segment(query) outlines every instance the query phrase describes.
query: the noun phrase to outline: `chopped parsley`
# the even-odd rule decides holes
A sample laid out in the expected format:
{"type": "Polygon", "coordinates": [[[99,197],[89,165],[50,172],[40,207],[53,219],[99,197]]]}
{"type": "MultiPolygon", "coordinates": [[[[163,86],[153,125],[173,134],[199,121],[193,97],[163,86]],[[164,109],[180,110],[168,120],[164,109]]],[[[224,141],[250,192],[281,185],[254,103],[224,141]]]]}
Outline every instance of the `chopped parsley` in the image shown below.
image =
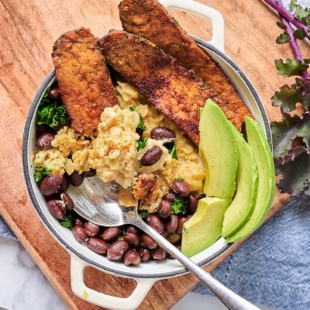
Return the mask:
{"type": "Polygon", "coordinates": [[[178,157],[176,151],[176,147],[174,143],[170,143],[163,145],[167,148],[168,152],[172,157],[173,158],[177,160],[178,160],[178,157]]]}
{"type": "Polygon", "coordinates": [[[136,107],[137,106],[132,106],[130,107],[129,108],[130,111],[135,111],[136,107]]]}
{"type": "Polygon", "coordinates": [[[138,144],[137,151],[139,151],[145,147],[148,139],[147,137],[141,137],[137,142],[138,144]]]}
{"type": "Polygon", "coordinates": [[[146,130],[146,126],[144,125],[141,113],[137,113],[139,114],[139,119],[140,121],[138,125],[137,124],[137,129],[140,129],[144,131],[146,130]]]}
{"type": "Polygon", "coordinates": [[[149,213],[147,210],[143,210],[140,212],[140,216],[142,219],[146,219],[148,217],[149,213]]]}
{"type": "Polygon", "coordinates": [[[140,246],[142,247],[140,248],[146,248],[146,244],[142,242],[141,242],[140,246]]]}
{"type": "Polygon", "coordinates": [[[39,164],[41,165],[36,166],[34,176],[35,182],[37,182],[37,183],[42,181],[44,177],[45,177],[51,174],[52,170],[53,169],[50,169],[43,164],[39,164]]]}
{"type": "Polygon", "coordinates": [[[68,120],[68,115],[65,107],[62,103],[55,100],[51,100],[48,96],[49,92],[50,92],[50,88],[48,88],[45,92],[40,102],[40,104],[37,113],[37,125],[39,126],[45,124],[51,127],[51,128],[55,128],[60,124],[65,124],[68,120]]]}
{"type": "Polygon", "coordinates": [[[186,212],[187,201],[178,196],[176,196],[176,197],[171,203],[171,213],[174,214],[185,214],[186,212]]]}
{"type": "Polygon", "coordinates": [[[185,234],[189,233],[188,232],[186,228],[184,226],[182,229],[182,233],[185,234]]]}
{"type": "Polygon", "coordinates": [[[62,226],[71,230],[73,228],[72,221],[72,214],[70,213],[66,215],[64,219],[60,220],[57,221],[62,225],[60,226],[62,226]]]}

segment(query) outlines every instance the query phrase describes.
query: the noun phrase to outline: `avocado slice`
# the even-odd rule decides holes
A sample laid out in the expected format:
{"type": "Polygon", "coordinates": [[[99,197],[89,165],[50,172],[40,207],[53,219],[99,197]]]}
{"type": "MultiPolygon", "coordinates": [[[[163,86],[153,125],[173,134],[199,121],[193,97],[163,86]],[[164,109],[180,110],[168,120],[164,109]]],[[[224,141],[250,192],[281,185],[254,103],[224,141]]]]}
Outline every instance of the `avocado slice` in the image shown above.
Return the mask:
{"type": "Polygon", "coordinates": [[[275,171],[272,153],[265,135],[262,129],[256,121],[246,116],[245,118],[247,137],[248,143],[251,149],[257,165],[258,173],[258,182],[257,197],[253,212],[247,222],[238,230],[232,235],[227,238],[227,242],[234,242],[242,238],[251,233],[260,226],[269,210],[273,200],[276,186],[275,177],[275,171]]]}
{"type": "Polygon", "coordinates": [[[189,257],[195,255],[204,250],[210,246],[220,237],[221,233],[224,213],[228,206],[230,202],[230,200],[213,197],[206,197],[199,200],[197,209],[195,213],[188,221],[184,223],[182,234],[181,250],[183,254],[189,257]]]}
{"type": "Polygon", "coordinates": [[[253,212],[256,200],[257,190],[257,168],[255,160],[251,150],[248,144],[243,137],[233,125],[231,126],[236,138],[238,150],[238,158],[239,156],[237,175],[237,186],[235,195],[231,204],[226,211],[224,215],[222,234],[223,237],[226,238],[235,232],[246,222],[253,212]]]}
{"type": "Polygon", "coordinates": [[[207,196],[223,198],[228,199],[232,199],[235,191],[235,186],[238,161],[238,154],[236,140],[234,133],[231,129],[230,123],[222,111],[212,100],[208,99],[206,102],[204,107],[201,112],[199,125],[200,137],[199,152],[203,160],[206,172],[206,176],[204,184],[203,191],[207,196]]]}

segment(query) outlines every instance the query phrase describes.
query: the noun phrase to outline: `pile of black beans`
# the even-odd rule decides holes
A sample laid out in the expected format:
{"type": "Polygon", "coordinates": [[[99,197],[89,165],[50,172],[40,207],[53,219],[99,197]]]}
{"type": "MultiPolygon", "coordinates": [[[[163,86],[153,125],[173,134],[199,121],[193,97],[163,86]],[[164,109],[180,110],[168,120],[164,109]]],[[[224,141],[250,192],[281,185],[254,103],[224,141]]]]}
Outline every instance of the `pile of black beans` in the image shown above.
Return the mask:
{"type": "MultiPolygon", "coordinates": [[[[122,261],[128,266],[131,265],[136,266],[151,259],[156,260],[161,260],[171,256],[147,235],[137,228],[132,226],[114,227],[103,227],[87,221],[74,212],[74,202],[66,192],[70,184],[73,186],[79,186],[83,183],[84,179],[96,175],[96,171],[92,169],[88,171],[80,174],[76,171],[69,176],[66,174],[52,174],[45,177],[39,184],[40,189],[46,200],[49,212],[61,223],[65,219],[69,219],[73,234],[76,240],[81,243],[85,243],[89,249],[101,255],[106,255],[109,260],[122,261]]],[[[144,219],[152,228],[165,237],[179,249],[181,246],[181,238],[184,223],[195,213],[198,204],[198,200],[195,196],[190,194],[190,189],[188,184],[182,179],[176,179],[171,185],[171,191],[165,195],[160,203],[156,213],[149,214],[144,219]],[[177,198],[185,201],[186,207],[180,214],[176,214],[170,206],[177,198]]],[[[55,131],[51,130],[48,126],[43,126],[37,129],[36,138],[37,136],[36,145],[39,150],[47,150],[53,147],[51,144],[55,137],[55,131]]],[[[158,140],[165,140],[169,143],[175,139],[175,133],[171,130],[165,127],[155,127],[151,133],[151,138],[158,140]]],[[[149,150],[140,162],[146,166],[151,165],[158,161],[162,154],[162,150],[156,146],[149,150]]],[[[54,99],[59,98],[59,89],[56,87],[51,89],[49,96],[54,99]]]]}

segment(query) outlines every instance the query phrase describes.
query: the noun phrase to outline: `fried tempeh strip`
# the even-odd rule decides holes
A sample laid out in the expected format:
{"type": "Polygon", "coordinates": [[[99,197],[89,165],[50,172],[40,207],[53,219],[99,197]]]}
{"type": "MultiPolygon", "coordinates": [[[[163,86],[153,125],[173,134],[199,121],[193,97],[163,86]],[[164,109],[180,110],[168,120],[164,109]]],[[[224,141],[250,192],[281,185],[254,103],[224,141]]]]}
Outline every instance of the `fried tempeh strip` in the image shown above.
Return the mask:
{"type": "Polygon", "coordinates": [[[192,72],[180,66],[178,62],[173,58],[165,53],[151,42],[143,38],[121,31],[112,31],[98,41],[108,64],[126,80],[134,86],[140,93],[143,96],[156,106],[158,110],[169,118],[198,145],[199,143],[199,108],[204,106],[206,99],[215,97],[215,93],[200,79],[192,72]]]}
{"type": "Polygon", "coordinates": [[[91,33],[89,29],[81,28],[63,34],[54,44],[52,56],[56,72],[56,78],[59,85],[62,100],[65,105],[71,120],[71,125],[74,130],[80,134],[88,137],[96,133],[101,114],[106,107],[110,107],[118,104],[117,98],[113,88],[112,82],[107,69],[104,58],[99,49],[96,38],[91,33]]]}
{"type": "Polygon", "coordinates": [[[234,88],[220,68],[196,43],[175,21],[169,12],[156,0],[123,0],[119,6],[120,18],[125,31],[144,37],[153,42],[164,51],[175,58],[186,68],[194,71],[196,75],[204,80],[207,84],[213,88],[219,97],[217,103],[224,112],[227,118],[240,130],[246,114],[251,117],[251,113],[237,93],[234,88]]]}

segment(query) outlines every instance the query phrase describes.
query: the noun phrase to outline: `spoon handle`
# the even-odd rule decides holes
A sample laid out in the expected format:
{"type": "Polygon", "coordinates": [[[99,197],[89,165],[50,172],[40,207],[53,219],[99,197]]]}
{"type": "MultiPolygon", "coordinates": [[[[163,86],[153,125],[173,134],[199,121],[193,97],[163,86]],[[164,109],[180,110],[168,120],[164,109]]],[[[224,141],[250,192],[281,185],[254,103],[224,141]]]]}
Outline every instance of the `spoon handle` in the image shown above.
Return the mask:
{"type": "Polygon", "coordinates": [[[176,259],[181,263],[199,279],[209,289],[218,297],[228,309],[233,310],[259,310],[259,308],[254,305],[232,291],[224,285],[214,278],[207,272],[197,265],[191,260],[183,254],[173,245],[169,241],[163,237],[148,225],[144,221],[139,218],[135,218],[135,220],[131,223],[139,228],[146,233],[164,249],[169,253],[176,259]]]}

